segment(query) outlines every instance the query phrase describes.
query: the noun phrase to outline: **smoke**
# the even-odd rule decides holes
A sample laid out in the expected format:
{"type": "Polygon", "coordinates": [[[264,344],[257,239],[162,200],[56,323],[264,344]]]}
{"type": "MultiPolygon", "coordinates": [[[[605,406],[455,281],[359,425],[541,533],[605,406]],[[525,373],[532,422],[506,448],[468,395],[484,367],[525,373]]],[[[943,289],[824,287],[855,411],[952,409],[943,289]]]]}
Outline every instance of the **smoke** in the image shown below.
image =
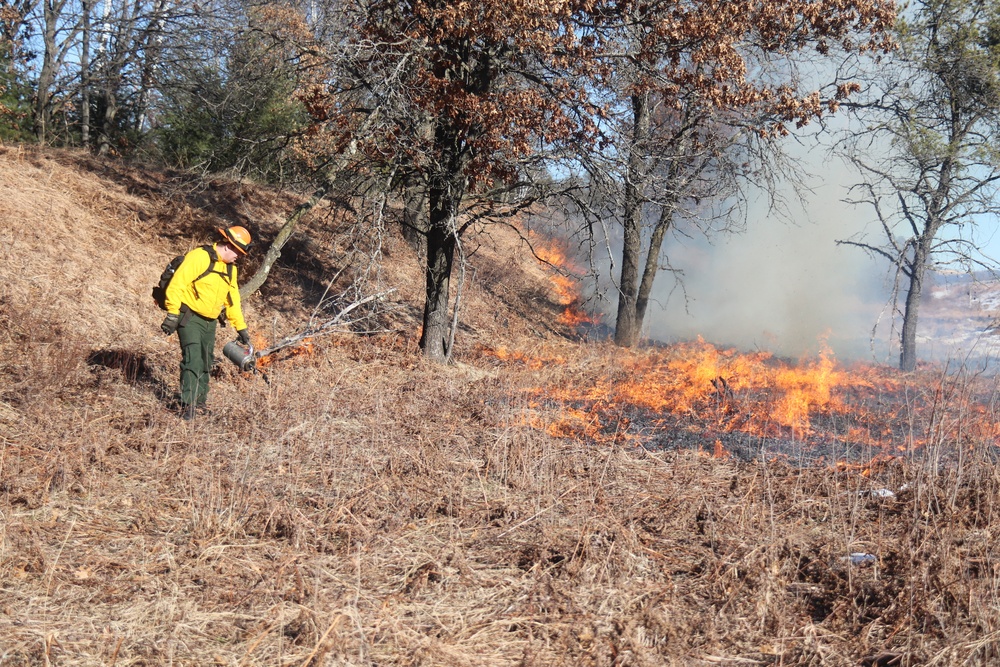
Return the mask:
{"type": "MultiPolygon", "coordinates": [[[[670,269],[658,272],[643,326],[646,341],[670,343],[701,338],[716,345],[747,351],[765,351],[784,357],[814,356],[822,347],[829,347],[839,361],[871,361],[893,365],[897,364],[900,319],[891,302],[891,268],[887,259],[871,256],[858,247],[837,244],[837,240],[862,239],[880,246],[885,235],[871,208],[845,203],[849,187],[858,182],[860,175],[822,150],[800,150],[804,171],[821,174],[805,184],[811,189],[799,209],[780,217],[772,215],[765,201],[747,211],[745,230],[739,233],[718,233],[708,237],[682,228],[666,240],[664,258],[670,269]]],[[[946,291],[942,285],[926,286],[918,324],[917,351],[920,360],[986,364],[1000,367],[1000,337],[993,331],[1000,308],[1000,284],[994,282],[973,288],[964,284],[946,291]],[[954,297],[965,289],[965,300],[954,297]]],[[[614,267],[607,260],[594,267],[597,282],[589,288],[604,298],[599,299],[608,334],[614,327],[621,245],[619,237],[598,244],[602,255],[614,257],[614,267]]]]}
{"type": "Polygon", "coordinates": [[[880,293],[882,281],[874,261],[859,250],[836,245],[837,238],[846,238],[844,225],[832,220],[787,224],[765,219],[751,222],[745,233],[714,240],[714,245],[687,240],[672,242],[666,252],[673,266],[681,271],[680,285],[674,275],[662,275],[654,285],[655,304],[647,312],[646,333],[653,340],[688,339],[699,335],[714,343],[748,349],[761,349],[792,357],[817,351],[820,339],[825,339],[839,358],[859,358],[870,352],[870,333],[886,300],[880,293]]]}
{"type": "Polygon", "coordinates": [[[862,230],[864,212],[841,203],[842,191],[831,183],[818,189],[794,223],[766,217],[766,212],[751,210],[746,230],[739,234],[699,240],[673,238],[666,251],[673,267],[681,270],[680,284],[669,274],[660,276],[653,288],[660,307],[652,306],[647,315],[647,334],[652,339],[689,338],[700,335],[713,342],[748,349],[762,349],[782,355],[797,356],[815,351],[824,338],[839,358],[859,358],[870,353],[871,331],[885,302],[884,283],[885,268],[857,248],[837,245],[836,240],[849,237],[862,230]]]}
{"type": "MultiPolygon", "coordinates": [[[[672,342],[700,337],[714,344],[748,350],[765,350],[781,356],[797,357],[816,353],[821,344],[829,345],[838,359],[885,359],[889,352],[889,338],[881,329],[873,350],[872,332],[887,301],[886,266],[855,247],[837,245],[837,239],[847,239],[862,231],[871,218],[871,212],[841,202],[853,174],[824,165],[825,171],[805,205],[805,210],[793,212],[794,222],[769,217],[766,205],[750,209],[745,230],[736,234],[722,234],[711,237],[676,235],[667,242],[665,257],[674,271],[659,271],[644,324],[644,336],[652,341],[672,342]]],[[[617,296],[610,290],[610,301],[615,305],[617,296]]],[[[613,326],[613,309],[608,323],[613,326]]]]}

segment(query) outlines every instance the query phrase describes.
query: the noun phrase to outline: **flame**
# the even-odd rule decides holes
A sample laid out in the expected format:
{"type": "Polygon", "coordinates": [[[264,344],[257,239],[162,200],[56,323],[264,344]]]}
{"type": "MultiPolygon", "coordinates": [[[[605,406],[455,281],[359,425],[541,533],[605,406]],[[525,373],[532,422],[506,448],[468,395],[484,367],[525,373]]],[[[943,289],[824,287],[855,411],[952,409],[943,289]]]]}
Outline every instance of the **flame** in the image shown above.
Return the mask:
{"type": "Polygon", "coordinates": [[[776,417],[780,423],[791,428],[801,435],[811,433],[810,410],[827,410],[840,407],[840,402],[831,395],[832,388],[846,383],[845,375],[835,370],[833,354],[825,339],[821,339],[820,353],[816,361],[805,361],[803,366],[783,369],[776,374],[776,386],[785,393],[776,404],[776,417]]]}
{"type": "MultiPolygon", "coordinates": [[[[255,332],[251,337],[251,343],[254,349],[259,351],[267,348],[269,344],[268,340],[262,335],[255,332]]],[[[263,368],[269,365],[271,361],[269,357],[264,356],[256,358],[256,366],[258,369],[263,368]]]]}
{"type": "Polygon", "coordinates": [[[536,256],[542,262],[552,267],[549,277],[558,304],[564,308],[558,319],[558,323],[574,328],[589,324],[600,324],[600,315],[587,315],[583,309],[583,300],[580,290],[580,279],[585,272],[569,258],[566,242],[555,238],[541,238],[536,234],[529,234],[536,256]]]}
{"type": "Polygon", "coordinates": [[[716,438],[714,445],[713,453],[712,458],[717,459],[722,459],[729,458],[730,454],[725,448],[720,440],[716,438]]]}
{"type": "Polygon", "coordinates": [[[312,355],[315,351],[311,338],[304,338],[299,345],[286,350],[291,356],[312,355]]]}
{"type": "MultiPolygon", "coordinates": [[[[312,356],[315,352],[314,346],[311,338],[305,338],[297,345],[292,347],[284,348],[278,351],[286,355],[282,358],[291,358],[301,356],[312,356]]],[[[275,361],[277,352],[258,357],[255,365],[260,369],[268,367],[275,361]]],[[[251,338],[255,349],[262,350],[267,349],[268,345],[267,339],[257,333],[251,338]]]]}
{"type": "MultiPolygon", "coordinates": [[[[719,348],[702,340],[651,349],[627,350],[611,346],[588,346],[589,364],[574,364],[571,357],[540,346],[529,351],[504,348],[481,348],[480,353],[495,364],[530,372],[536,383],[526,390],[530,395],[528,424],[553,436],[597,443],[606,442],[641,444],[665,438],[703,442],[716,459],[730,455],[723,443],[739,434],[810,445],[810,441],[872,447],[889,459],[931,442],[954,443],[984,442],[1000,447],[1000,422],[985,386],[982,401],[961,393],[968,382],[944,386],[950,381],[940,375],[907,376],[885,367],[855,365],[846,368],[838,363],[824,336],[818,343],[818,353],[797,362],[779,359],[766,352],[747,353],[719,348]]],[[[860,469],[861,474],[879,467],[878,457],[860,469]]]]}

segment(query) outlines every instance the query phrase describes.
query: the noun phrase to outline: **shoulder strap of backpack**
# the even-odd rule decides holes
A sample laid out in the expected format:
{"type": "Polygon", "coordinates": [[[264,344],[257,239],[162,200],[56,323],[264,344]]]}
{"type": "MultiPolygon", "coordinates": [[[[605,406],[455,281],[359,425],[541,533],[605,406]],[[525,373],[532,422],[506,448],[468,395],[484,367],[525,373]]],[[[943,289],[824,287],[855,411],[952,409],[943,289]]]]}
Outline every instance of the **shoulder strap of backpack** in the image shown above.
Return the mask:
{"type": "MultiPolygon", "coordinates": [[[[192,281],[192,284],[200,280],[209,274],[213,272],[215,263],[219,261],[219,257],[211,245],[204,245],[199,247],[207,252],[209,256],[209,262],[207,268],[198,276],[192,281]]],[[[227,275],[227,279],[230,284],[232,283],[233,264],[226,264],[227,275]]]]}
{"type": "MultiPolygon", "coordinates": [[[[197,280],[211,272],[214,267],[215,263],[219,261],[218,255],[212,245],[203,245],[202,248],[206,250],[210,258],[210,262],[208,267],[205,272],[196,279],[197,280]]],[[[227,280],[231,285],[232,281],[233,269],[233,264],[226,264],[227,280]]]]}
{"type": "Polygon", "coordinates": [[[197,277],[191,283],[197,282],[212,272],[215,264],[218,260],[218,256],[211,245],[204,245],[200,248],[205,250],[209,256],[209,262],[207,268],[197,277]]]}

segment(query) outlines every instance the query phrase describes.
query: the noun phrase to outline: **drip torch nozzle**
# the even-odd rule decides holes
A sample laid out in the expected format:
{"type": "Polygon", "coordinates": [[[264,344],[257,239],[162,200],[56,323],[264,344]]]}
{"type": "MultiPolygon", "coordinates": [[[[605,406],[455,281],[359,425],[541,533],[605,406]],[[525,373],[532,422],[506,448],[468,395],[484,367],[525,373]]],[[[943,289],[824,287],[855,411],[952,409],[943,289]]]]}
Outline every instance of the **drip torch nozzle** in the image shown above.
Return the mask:
{"type": "Polygon", "coordinates": [[[245,348],[237,341],[232,341],[224,346],[223,350],[224,356],[237,366],[240,370],[246,372],[254,370],[257,357],[255,357],[252,344],[249,348],[245,348]]]}

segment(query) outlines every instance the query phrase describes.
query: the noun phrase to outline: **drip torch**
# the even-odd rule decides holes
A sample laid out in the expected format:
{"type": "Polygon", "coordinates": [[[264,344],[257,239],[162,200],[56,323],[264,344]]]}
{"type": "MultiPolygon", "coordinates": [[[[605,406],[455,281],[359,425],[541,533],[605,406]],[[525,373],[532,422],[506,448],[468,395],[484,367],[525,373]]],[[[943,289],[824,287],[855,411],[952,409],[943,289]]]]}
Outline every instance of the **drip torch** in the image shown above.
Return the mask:
{"type": "Polygon", "coordinates": [[[258,359],[262,358],[273,352],[274,348],[259,351],[251,344],[244,346],[238,341],[233,341],[226,344],[223,349],[224,356],[232,362],[241,372],[251,372],[261,375],[267,384],[270,384],[268,374],[259,370],[256,365],[258,359]]]}
{"type": "Polygon", "coordinates": [[[257,352],[252,344],[245,347],[237,341],[233,341],[226,344],[223,349],[223,355],[245,373],[256,369],[256,360],[264,355],[257,352]]]}
{"type": "Polygon", "coordinates": [[[281,350],[298,345],[311,336],[311,332],[305,332],[290,337],[277,344],[262,350],[258,350],[251,344],[244,346],[238,341],[232,341],[226,344],[223,349],[224,356],[229,360],[242,372],[249,372],[260,373],[269,384],[269,379],[266,373],[258,369],[256,365],[258,360],[271,355],[281,350]]]}

